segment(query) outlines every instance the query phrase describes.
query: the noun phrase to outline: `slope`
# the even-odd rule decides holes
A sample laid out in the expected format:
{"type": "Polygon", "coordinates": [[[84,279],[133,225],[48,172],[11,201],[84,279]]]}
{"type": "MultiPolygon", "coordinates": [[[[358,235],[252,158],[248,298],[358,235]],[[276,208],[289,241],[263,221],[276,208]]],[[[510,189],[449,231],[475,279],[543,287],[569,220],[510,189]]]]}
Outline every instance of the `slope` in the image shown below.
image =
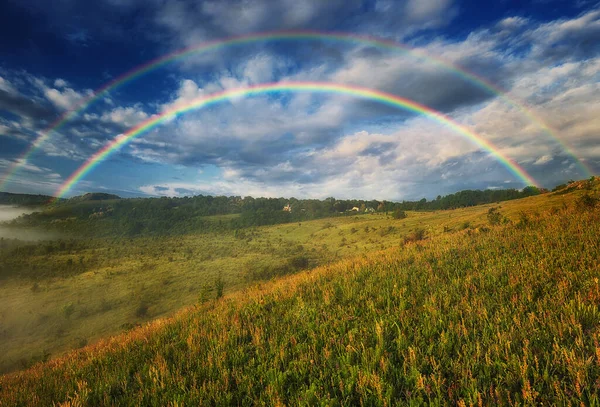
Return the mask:
{"type": "Polygon", "coordinates": [[[600,378],[600,243],[600,212],[596,199],[570,194],[536,197],[531,211],[518,214],[514,220],[498,225],[435,235],[424,241],[406,243],[240,291],[182,312],[172,319],[159,320],[141,328],[82,349],[63,358],[0,378],[0,401],[5,405],[49,405],[63,402],[67,405],[292,405],[324,403],[328,405],[465,404],[598,404],[600,378]],[[544,207],[540,199],[564,204],[544,207]]]}

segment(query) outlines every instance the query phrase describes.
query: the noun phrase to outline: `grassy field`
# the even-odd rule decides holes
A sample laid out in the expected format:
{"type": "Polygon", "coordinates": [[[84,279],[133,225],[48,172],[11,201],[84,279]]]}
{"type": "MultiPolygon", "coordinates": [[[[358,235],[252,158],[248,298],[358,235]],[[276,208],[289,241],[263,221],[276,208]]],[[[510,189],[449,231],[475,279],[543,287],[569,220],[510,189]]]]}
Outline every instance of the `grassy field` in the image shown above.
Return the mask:
{"type": "Polygon", "coordinates": [[[398,401],[415,404],[530,404],[573,403],[598,404],[600,361],[600,264],[600,211],[581,204],[582,189],[566,194],[547,194],[522,200],[449,211],[410,213],[407,219],[394,220],[384,214],[353,216],[251,229],[235,234],[91,242],[70,254],[58,252],[28,257],[32,264],[54,262],[63,265],[67,258],[85,256],[81,272],[34,281],[22,275],[5,280],[0,288],[2,294],[0,345],[9,355],[7,366],[23,358],[30,361],[76,347],[85,347],[64,357],[0,378],[0,405],[69,403],[90,405],[133,404],[140,405],[261,404],[393,405],[398,401]],[[308,267],[318,263],[331,265],[257,285],[255,281],[296,271],[288,266],[297,258],[306,258],[308,267]],[[173,318],[159,320],[116,337],[85,346],[100,338],[193,304],[197,305],[173,318]],[[491,227],[487,214],[493,206],[508,220],[491,227]],[[226,297],[215,301],[215,283],[220,273],[224,282],[226,297]]]}
{"type": "MultiPolygon", "coordinates": [[[[1,262],[10,273],[0,273],[0,344],[0,373],[22,368],[93,342],[158,317],[168,316],[185,306],[216,296],[216,283],[221,278],[225,292],[235,291],[257,280],[263,280],[385,248],[395,247],[417,230],[423,230],[429,236],[485,225],[487,212],[493,204],[450,211],[426,212],[409,212],[407,219],[395,220],[385,214],[364,214],[241,230],[237,233],[228,232],[191,235],[130,238],[74,239],[47,241],[0,249],[1,262]],[[289,268],[294,259],[299,263],[289,268]]],[[[525,200],[505,202],[501,206],[501,211],[516,219],[518,209],[530,205],[535,207],[556,206],[566,197],[544,195],[525,200]]],[[[216,222],[238,215],[206,216],[209,221],[216,222]]]]}

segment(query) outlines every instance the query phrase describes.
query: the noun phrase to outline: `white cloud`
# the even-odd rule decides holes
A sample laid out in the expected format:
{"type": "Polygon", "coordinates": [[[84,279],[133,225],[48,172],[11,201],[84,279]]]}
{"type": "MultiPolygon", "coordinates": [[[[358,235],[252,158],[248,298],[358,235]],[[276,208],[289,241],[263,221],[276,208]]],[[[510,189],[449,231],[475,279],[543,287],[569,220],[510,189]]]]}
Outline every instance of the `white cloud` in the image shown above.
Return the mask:
{"type": "Polygon", "coordinates": [[[8,93],[17,93],[17,92],[13,85],[6,79],[0,76],[0,90],[2,90],[8,93]]]}
{"type": "Polygon", "coordinates": [[[499,21],[497,25],[500,29],[505,30],[508,32],[512,32],[527,25],[530,21],[526,18],[518,16],[508,17],[503,19],[499,21]]]}
{"type": "Polygon", "coordinates": [[[134,126],[147,119],[148,119],[149,115],[142,108],[140,104],[135,106],[123,107],[118,107],[110,111],[103,113],[100,120],[111,122],[122,125],[128,128],[134,126]]]}
{"type": "Polygon", "coordinates": [[[552,155],[544,155],[540,157],[532,164],[537,165],[542,165],[552,161],[553,158],[552,155]]]}
{"type": "Polygon", "coordinates": [[[65,80],[58,78],[56,80],[55,78],[54,85],[55,87],[60,88],[67,87],[68,85],[68,84],[65,80]]]}

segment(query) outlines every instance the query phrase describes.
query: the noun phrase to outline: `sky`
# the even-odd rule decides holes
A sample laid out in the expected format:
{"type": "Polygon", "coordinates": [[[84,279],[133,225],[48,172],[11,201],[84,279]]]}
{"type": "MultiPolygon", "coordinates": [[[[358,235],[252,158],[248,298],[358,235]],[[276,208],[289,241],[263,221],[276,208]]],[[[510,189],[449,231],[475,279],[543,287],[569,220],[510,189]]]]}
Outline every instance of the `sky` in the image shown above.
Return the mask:
{"type": "MultiPolygon", "coordinates": [[[[0,189],[10,192],[53,194],[92,154],[129,129],[171,108],[220,91],[275,82],[310,81],[359,86],[408,99],[434,109],[495,146],[498,153],[516,163],[541,186],[548,187],[600,173],[600,2],[588,0],[499,0],[483,4],[474,0],[209,0],[96,0],[55,0],[50,8],[46,0],[3,0],[0,5],[0,189]],[[253,41],[192,54],[163,65],[115,88],[82,110],[82,103],[108,82],[145,63],[178,50],[212,41],[264,32],[302,30],[376,37],[416,50],[410,53],[353,41],[337,41],[325,38],[253,41]],[[48,133],[48,138],[25,159],[21,158],[60,116],[77,109],[64,125],[48,133]],[[502,91],[500,95],[455,72],[450,65],[465,70],[502,91]]],[[[214,195],[405,200],[435,197],[465,189],[521,188],[527,186],[497,156],[438,120],[373,101],[335,93],[278,92],[232,99],[183,114],[140,135],[108,157],[69,190],[67,197],[93,191],[114,193],[124,197],[214,195]]]]}

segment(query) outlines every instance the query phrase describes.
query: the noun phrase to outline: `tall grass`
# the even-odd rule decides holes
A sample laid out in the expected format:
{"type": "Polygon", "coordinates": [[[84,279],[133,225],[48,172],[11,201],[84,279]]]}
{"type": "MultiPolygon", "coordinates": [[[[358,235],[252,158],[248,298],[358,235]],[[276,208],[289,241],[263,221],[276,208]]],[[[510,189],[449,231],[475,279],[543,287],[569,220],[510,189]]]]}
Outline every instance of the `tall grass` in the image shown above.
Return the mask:
{"type": "Polygon", "coordinates": [[[440,235],[269,282],[203,304],[167,320],[161,320],[24,371],[0,377],[0,405],[189,405],[421,405],[598,405],[600,389],[600,209],[571,207],[530,216],[524,225],[513,223],[440,235]]]}

